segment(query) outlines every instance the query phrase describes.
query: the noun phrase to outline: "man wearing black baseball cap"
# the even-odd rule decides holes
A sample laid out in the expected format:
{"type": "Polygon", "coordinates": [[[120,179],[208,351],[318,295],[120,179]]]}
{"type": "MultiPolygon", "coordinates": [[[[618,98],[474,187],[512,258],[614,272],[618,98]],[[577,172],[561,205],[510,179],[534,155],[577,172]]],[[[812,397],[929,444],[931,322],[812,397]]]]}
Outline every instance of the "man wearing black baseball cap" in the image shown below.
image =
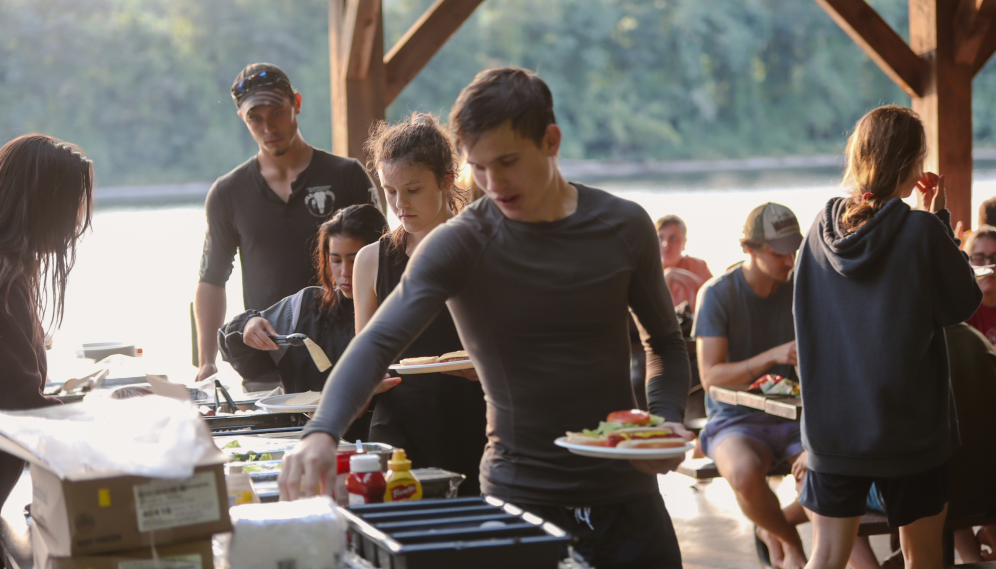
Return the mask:
{"type": "MultiPolygon", "coordinates": [[[[698,361],[703,386],[745,388],[767,372],[795,380],[796,348],[792,309],[793,297],[792,275],[796,253],[803,239],[797,218],[786,206],[768,202],[753,209],[745,223],[741,245],[750,258],[724,274],[709,281],[699,290],[696,315],[692,335],[696,338],[698,361]]],[[[771,565],[785,569],[800,569],[807,563],[801,540],[794,524],[805,521],[804,512],[796,503],[782,511],[777,498],[767,485],[766,477],[772,465],[781,462],[792,464],[802,450],[799,423],[741,406],[725,404],[707,397],[708,421],[700,436],[701,448],[715,461],[720,473],[730,484],[743,511],[757,526],[756,536],[761,550],[767,546],[771,565]]]]}
{"type": "Polygon", "coordinates": [[[255,62],[239,72],[231,89],[231,95],[239,116],[258,145],[257,154],[215,182],[208,194],[205,206],[208,222],[195,301],[199,354],[199,380],[216,373],[217,331],[224,322],[227,302],[224,287],[231,273],[236,251],[240,254],[245,309],[261,310],[317,281],[311,256],[318,227],[339,209],[350,205],[372,203],[379,206],[375,185],[362,165],[355,159],[338,157],[311,146],[305,141],[298,128],[302,97],[293,87],[287,75],[276,65],[255,62]]]}

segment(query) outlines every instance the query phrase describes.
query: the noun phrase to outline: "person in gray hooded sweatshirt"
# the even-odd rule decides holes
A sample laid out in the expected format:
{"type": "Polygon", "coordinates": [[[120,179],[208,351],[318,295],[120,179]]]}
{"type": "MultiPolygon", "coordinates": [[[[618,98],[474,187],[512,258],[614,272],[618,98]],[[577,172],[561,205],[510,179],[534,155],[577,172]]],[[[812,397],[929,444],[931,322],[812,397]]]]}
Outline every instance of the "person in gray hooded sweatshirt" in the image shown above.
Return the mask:
{"type": "Polygon", "coordinates": [[[794,315],[804,410],[801,435],[810,467],[799,499],[814,522],[814,545],[808,568],[845,568],[857,531],[870,485],[874,482],[884,500],[890,527],[898,526],[907,569],[943,566],[941,534],[947,508],[947,460],[959,443],[950,385],[944,327],[964,321],[974,313],[982,297],[965,254],[959,250],[945,205],[944,178],[922,171],[927,149],[923,126],[912,109],[885,105],[863,116],[848,142],[845,184],[851,186],[853,196],[832,198],[813,224],[799,252],[795,285],[794,315]],[[916,188],[924,208],[913,210],[899,198],[908,198],[916,188]]]}

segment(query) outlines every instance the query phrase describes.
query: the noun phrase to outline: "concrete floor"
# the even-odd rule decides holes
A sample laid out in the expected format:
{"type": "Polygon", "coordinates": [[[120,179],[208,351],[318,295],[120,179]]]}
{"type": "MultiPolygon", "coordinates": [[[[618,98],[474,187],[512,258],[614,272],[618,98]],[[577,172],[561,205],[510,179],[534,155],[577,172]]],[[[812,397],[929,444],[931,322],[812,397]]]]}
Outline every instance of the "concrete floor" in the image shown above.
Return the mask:
{"type": "MultiPolygon", "coordinates": [[[[738,569],[760,567],[756,553],[753,537],[753,525],[741,512],[731,488],[722,478],[698,483],[688,477],[675,473],[659,477],[661,491],[673,521],[681,548],[685,569],[738,569]]],[[[782,503],[786,505],[796,498],[794,482],[791,478],[772,477],[769,481],[782,503]]],[[[874,536],[871,544],[880,561],[888,556],[889,536],[874,536]]],[[[812,533],[811,524],[805,524],[798,527],[807,552],[811,549],[812,533]]]]}

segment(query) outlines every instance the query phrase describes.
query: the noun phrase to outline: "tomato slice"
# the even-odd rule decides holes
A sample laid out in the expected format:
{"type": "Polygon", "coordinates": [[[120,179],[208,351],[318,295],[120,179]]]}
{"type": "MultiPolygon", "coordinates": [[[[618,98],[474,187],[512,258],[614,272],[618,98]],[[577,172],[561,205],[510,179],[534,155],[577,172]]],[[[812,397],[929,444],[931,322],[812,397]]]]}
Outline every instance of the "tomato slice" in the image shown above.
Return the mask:
{"type": "Polygon", "coordinates": [[[645,425],[651,423],[651,416],[648,412],[637,409],[621,411],[612,412],[608,416],[606,421],[626,424],[645,425]]]}

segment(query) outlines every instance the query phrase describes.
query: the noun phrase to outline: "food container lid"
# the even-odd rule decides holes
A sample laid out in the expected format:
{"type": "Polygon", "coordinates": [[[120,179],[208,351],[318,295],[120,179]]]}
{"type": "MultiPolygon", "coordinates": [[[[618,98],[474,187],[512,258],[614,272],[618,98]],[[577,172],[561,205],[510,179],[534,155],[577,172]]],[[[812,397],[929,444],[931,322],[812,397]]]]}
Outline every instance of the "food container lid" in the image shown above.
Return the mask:
{"type": "Polygon", "coordinates": [[[366,472],[379,472],[381,468],[381,462],[379,456],[370,454],[357,454],[350,457],[350,468],[351,472],[365,473],[366,472]]]}

